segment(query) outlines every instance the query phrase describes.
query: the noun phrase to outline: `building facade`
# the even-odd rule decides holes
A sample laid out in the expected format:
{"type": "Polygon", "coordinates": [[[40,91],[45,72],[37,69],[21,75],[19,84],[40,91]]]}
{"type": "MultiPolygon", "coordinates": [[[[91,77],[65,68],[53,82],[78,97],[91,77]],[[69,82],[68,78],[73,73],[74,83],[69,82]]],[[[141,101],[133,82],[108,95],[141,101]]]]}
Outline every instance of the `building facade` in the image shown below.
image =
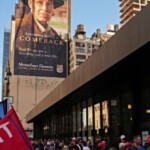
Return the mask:
{"type": "Polygon", "coordinates": [[[4,34],[4,38],[3,51],[3,74],[4,76],[5,68],[7,68],[8,64],[9,56],[9,52],[10,38],[10,31],[7,29],[5,29],[4,34]]]}
{"type": "Polygon", "coordinates": [[[96,51],[113,35],[115,34],[116,30],[114,29],[114,25],[107,25],[107,32],[105,34],[101,33],[100,29],[97,29],[96,32],[93,33],[91,37],[86,37],[86,33],[84,29],[84,25],[80,24],[79,24],[76,29],[75,34],[73,38],[70,43],[70,63],[69,61],[70,69],[70,73],[71,73],[81,64],[86,60],[96,51]]]}
{"type": "Polygon", "coordinates": [[[106,43],[81,65],[54,90],[33,109],[27,114],[27,122],[34,122],[34,134],[35,138],[43,138],[60,137],[64,138],[79,137],[86,140],[90,138],[94,147],[96,137],[109,138],[111,142],[110,144],[115,145],[120,135],[125,134],[130,139],[136,134],[142,134],[150,131],[150,123],[149,119],[150,115],[150,105],[149,101],[150,97],[150,72],[149,67],[150,61],[149,57],[150,39],[150,22],[146,22],[150,17],[150,5],[147,5],[142,11],[137,14],[133,19],[124,26],[106,43]]]}
{"type": "Polygon", "coordinates": [[[120,19],[121,19],[120,24],[123,25],[126,23],[140,11],[141,11],[141,9],[147,5],[150,1],[150,0],[119,0],[120,2],[120,14],[121,12],[120,19]]]}
{"type": "MultiPolygon", "coordinates": [[[[23,5],[22,0],[19,0],[18,4],[16,4],[15,10],[15,14],[12,18],[11,27],[10,50],[9,48],[10,56],[10,69],[12,73],[12,75],[10,79],[10,83],[9,88],[10,89],[9,96],[13,97],[13,102],[12,104],[23,126],[29,137],[34,137],[32,136],[33,130],[33,124],[27,124],[26,121],[26,114],[33,108],[50,92],[55,88],[63,81],[65,77],[45,76],[39,76],[36,74],[30,76],[28,73],[28,75],[24,74],[15,74],[14,71],[17,66],[15,66],[15,56],[17,60],[21,58],[20,57],[16,57],[16,53],[17,51],[15,46],[17,37],[19,30],[17,30],[16,25],[21,19],[26,18],[23,16],[29,13],[27,6],[23,5]]],[[[57,28],[61,28],[61,33],[65,32],[69,33],[70,31],[70,0],[65,0],[64,3],[60,9],[55,9],[55,11],[53,19],[51,23],[53,23],[53,26],[57,25],[56,29],[57,28]]],[[[20,45],[20,49],[22,49],[19,53],[19,54],[23,54],[22,57],[28,61],[32,60],[32,59],[27,57],[30,55],[34,55],[32,64],[30,65],[37,63],[34,58],[36,57],[34,52],[38,50],[38,58],[41,51],[44,51],[44,48],[39,50],[37,47],[32,51],[28,52],[26,48],[26,44],[23,51],[23,45],[20,45]]],[[[27,36],[26,41],[29,41],[29,37],[31,39],[30,27],[29,26],[29,31],[23,34],[27,36]]],[[[32,36],[36,38],[37,41],[37,39],[41,39],[43,38],[41,35],[32,33],[32,36]]],[[[59,65],[57,66],[61,68],[56,71],[61,73],[62,66],[58,64],[59,65]]],[[[46,53],[43,57],[47,59],[50,56],[46,53]]],[[[36,41],[32,41],[34,42],[30,45],[34,45],[36,46],[38,42],[36,41]]],[[[42,68],[43,72],[47,69],[46,68],[42,68]]],[[[33,71],[28,71],[28,69],[25,70],[29,72],[35,72],[32,70],[33,71]]],[[[63,39],[65,39],[65,35],[63,35],[63,39]]],[[[58,32],[60,36],[60,29],[58,32]]],[[[28,66],[25,66],[21,68],[25,68],[28,66]]],[[[20,22],[20,26],[21,24],[23,22],[20,22]]],[[[68,61],[68,58],[65,60],[68,61]]],[[[47,41],[44,43],[48,43],[47,41]]]]}
{"type": "Polygon", "coordinates": [[[8,82],[6,81],[8,81],[6,77],[6,72],[8,71],[9,57],[9,53],[10,39],[10,31],[7,29],[5,29],[4,32],[4,36],[3,51],[3,55],[2,70],[2,90],[3,88],[1,95],[3,96],[1,97],[3,101],[5,98],[3,97],[7,97],[8,90],[7,89],[8,82]]]}

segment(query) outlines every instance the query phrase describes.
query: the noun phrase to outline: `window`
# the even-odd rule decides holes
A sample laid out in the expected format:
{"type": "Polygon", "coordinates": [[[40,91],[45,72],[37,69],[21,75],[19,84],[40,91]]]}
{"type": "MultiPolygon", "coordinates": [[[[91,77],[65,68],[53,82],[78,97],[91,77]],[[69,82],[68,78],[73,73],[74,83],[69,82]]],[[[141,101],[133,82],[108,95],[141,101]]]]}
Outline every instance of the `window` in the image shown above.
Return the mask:
{"type": "Polygon", "coordinates": [[[83,63],[84,62],[80,62],[78,61],[77,60],[76,65],[79,65],[83,63]]]}
{"type": "Polygon", "coordinates": [[[73,106],[73,134],[75,137],[76,127],[76,106],[73,106]]]}
{"type": "Polygon", "coordinates": [[[102,123],[104,131],[106,134],[108,132],[109,122],[109,116],[108,111],[109,113],[108,108],[108,101],[106,100],[102,102],[102,123]]]}
{"type": "Polygon", "coordinates": [[[76,58],[79,59],[86,59],[86,55],[76,55],[76,58]]]}
{"type": "Polygon", "coordinates": [[[91,43],[87,43],[87,48],[90,48],[88,49],[92,48],[92,44],[91,43]]]}
{"type": "Polygon", "coordinates": [[[85,53],[85,49],[79,48],[75,50],[77,51],[75,52],[81,53],[85,53]]]}
{"type": "Polygon", "coordinates": [[[95,122],[95,126],[96,134],[99,135],[100,123],[100,103],[98,103],[94,105],[94,110],[95,122]]]}
{"type": "Polygon", "coordinates": [[[93,143],[93,138],[92,134],[93,126],[93,105],[92,107],[93,100],[94,99],[90,98],[88,100],[88,105],[87,109],[88,113],[88,139],[91,139],[92,145],[93,143]]]}
{"type": "Polygon", "coordinates": [[[86,101],[83,101],[82,104],[82,136],[85,141],[86,141],[86,137],[87,127],[87,114],[86,101]]]}
{"type": "Polygon", "coordinates": [[[131,134],[129,133],[132,133],[133,116],[133,108],[132,110],[133,102],[133,95],[131,87],[132,87],[132,86],[129,81],[125,81],[127,82],[123,84],[121,88],[121,92],[120,97],[121,104],[120,106],[121,110],[120,115],[121,113],[120,117],[121,119],[120,123],[122,124],[122,131],[121,131],[122,133],[125,129],[126,133],[124,134],[129,135],[131,134]],[[126,122],[128,123],[123,123],[126,122]]]}
{"type": "Polygon", "coordinates": [[[80,42],[76,42],[75,45],[76,46],[80,47],[81,42],[80,44],[80,42]]]}
{"type": "Polygon", "coordinates": [[[81,128],[81,104],[79,104],[81,103],[77,104],[77,136],[80,137],[81,135],[80,136],[81,128]]]}

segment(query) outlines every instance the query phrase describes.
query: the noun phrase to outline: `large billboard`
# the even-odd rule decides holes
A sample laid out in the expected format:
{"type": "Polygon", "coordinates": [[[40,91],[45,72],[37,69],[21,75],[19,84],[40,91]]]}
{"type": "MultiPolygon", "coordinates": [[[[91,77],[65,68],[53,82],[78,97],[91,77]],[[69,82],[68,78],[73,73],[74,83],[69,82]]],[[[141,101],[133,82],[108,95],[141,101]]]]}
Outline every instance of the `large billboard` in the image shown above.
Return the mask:
{"type": "Polygon", "coordinates": [[[14,62],[14,74],[17,75],[42,76],[49,77],[67,77],[68,59],[68,27],[69,23],[68,14],[68,0],[23,0],[16,6],[15,21],[16,25],[15,26],[15,39],[14,62]]]}

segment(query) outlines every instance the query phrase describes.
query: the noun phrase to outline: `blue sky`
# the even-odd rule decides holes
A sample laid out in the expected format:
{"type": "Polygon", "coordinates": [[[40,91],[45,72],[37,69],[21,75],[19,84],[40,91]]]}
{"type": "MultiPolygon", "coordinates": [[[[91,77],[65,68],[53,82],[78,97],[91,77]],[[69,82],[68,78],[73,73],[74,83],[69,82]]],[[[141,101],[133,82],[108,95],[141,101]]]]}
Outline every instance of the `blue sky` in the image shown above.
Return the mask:
{"type": "MultiPolygon", "coordinates": [[[[104,33],[106,32],[106,25],[109,24],[118,24],[119,22],[119,0],[92,0],[94,1],[88,0],[71,0],[71,36],[73,36],[78,24],[84,24],[87,37],[88,36],[89,37],[95,32],[97,28],[100,28],[103,34],[104,33]]],[[[3,42],[3,33],[5,28],[8,29],[10,29],[10,25],[11,17],[14,13],[15,3],[18,3],[19,0],[1,0],[0,11],[0,57],[0,80],[1,78],[2,62],[3,42]]],[[[1,87],[1,82],[0,84],[0,89],[1,87]]]]}
{"type": "Polygon", "coordinates": [[[103,34],[104,33],[106,32],[106,25],[109,24],[118,24],[119,22],[119,0],[92,0],[94,1],[88,0],[72,0],[72,14],[71,24],[72,32],[73,34],[78,24],[84,24],[85,26],[86,35],[89,36],[90,36],[95,32],[97,28],[100,28],[103,34]]]}

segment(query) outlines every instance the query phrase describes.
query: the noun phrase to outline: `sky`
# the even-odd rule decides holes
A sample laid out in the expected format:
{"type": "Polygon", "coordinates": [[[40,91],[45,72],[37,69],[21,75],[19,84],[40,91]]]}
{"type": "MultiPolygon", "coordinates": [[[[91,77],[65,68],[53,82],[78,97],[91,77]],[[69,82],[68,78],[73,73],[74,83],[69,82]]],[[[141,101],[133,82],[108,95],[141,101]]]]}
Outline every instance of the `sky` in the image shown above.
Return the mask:
{"type": "MultiPolygon", "coordinates": [[[[91,36],[98,28],[101,29],[101,32],[104,33],[106,32],[106,25],[109,24],[118,24],[120,20],[119,19],[119,0],[92,0],[71,0],[71,36],[72,38],[74,34],[78,24],[83,24],[85,28],[86,34],[87,37],[91,37],[91,36]]],[[[20,0],[1,0],[0,9],[0,82],[2,79],[1,80],[2,74],[2,66],[3,46],[3,41],[4,31],[5,29],[8,30],[10,29],[11,21],[11,16],[14,15],[14,11],[15,5],[20,0]]],[[[0,90],[1,88],[1,81],[0,83],[0,90]]]]}

